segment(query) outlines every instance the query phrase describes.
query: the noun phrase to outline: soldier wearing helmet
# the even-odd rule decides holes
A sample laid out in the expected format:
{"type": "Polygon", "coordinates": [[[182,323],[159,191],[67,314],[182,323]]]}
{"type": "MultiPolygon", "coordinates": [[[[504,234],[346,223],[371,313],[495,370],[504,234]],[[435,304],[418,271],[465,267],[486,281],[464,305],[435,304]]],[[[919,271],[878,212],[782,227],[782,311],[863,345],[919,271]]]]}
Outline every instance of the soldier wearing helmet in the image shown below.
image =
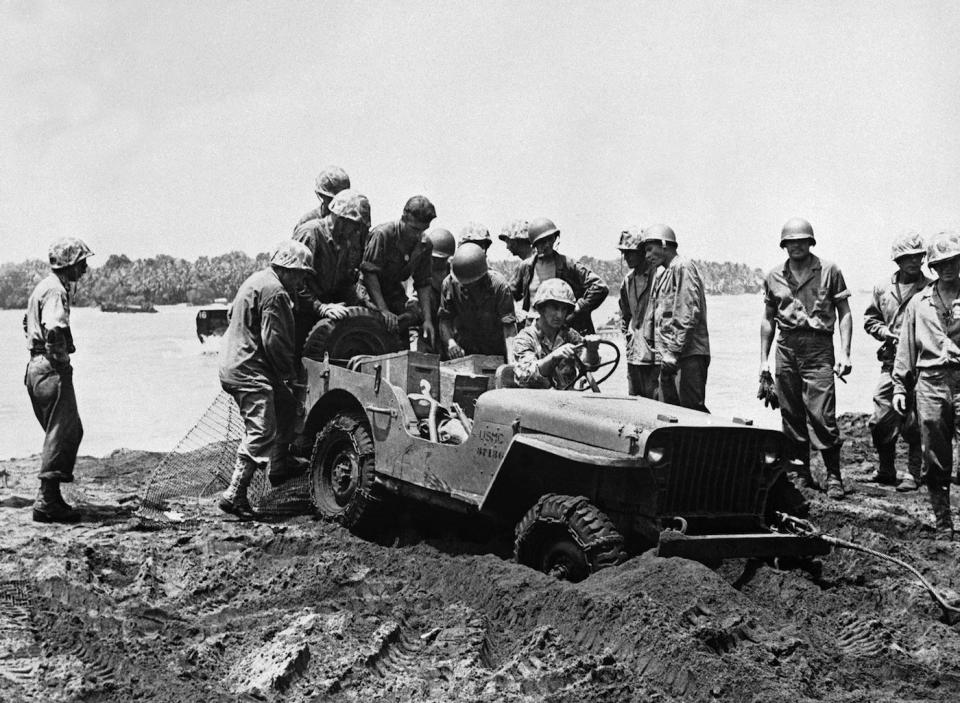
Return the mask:
{"type": "MultiPolygon", "coordinates": [[[[425,196],[417,195],[407,201],[400,219],[379,225],[370,231],[361,265],[363,283],[374,308],[382,313],[388,330],[397,335],[398,348],[408,348],[407,329],[401,329],[400,315],[409,310],[405,284],[411,278],[422,311],[432,308],[431,275],[432,241],[424,234],[437,215],[434,206],[425,196]]],[[[421,335],[427,343],[434,343],[436,331],[432,320],[427,317],[422,320],[421,335]]]]}
{"type": "Polygon", "coordinates": [[[651,293],[652,327],[648,329],[648,343],[652,344],[660,365],[658,389],[661,401],[706,412],[705,392],[710,356],[710,351],[705,292],[700,272],[694,262],[678,254],[678,243],[674,231],[666,225],[658,224],[646,228],[643,233],[647,264],[654,270],[661,265],[664,270],[656,277],[651,293]]]}
{"type": "Polygon", "coordinates": [[[485,251],[491,246],[492,242],[491,236],[489,230],[481,224],[474,222],[469,222],[461,231],[459,238],[458,245],[466,243],[472,243],[478,245],[485,251]]]}
{"type": "Polygon", "coordinates": [[[321,170],[315,181],[315,193],[320,205],[309,211],[302,216],[295,227],[295,231],[302,225],[312,220],[323,219],[329,212],[329,208],[333,199],[340,191],[351,188],[350,178],[344,170],[338,166],[330,165],[321,170]]]}
{"type": "Polygon", "coordinates": [[[567,321],[576,301],[573,289],[564,281],[556,278],[543,281],[539,286],[532,304],[538,316],[534,323],[521,330],[514,339],[513,347],[516,382],[522,387],[567,389],[575,381],[579,373],[578,361],[588,369],[594,367],[598,361],[597,347],[598,338],[594,335],[582,336],[568,325],[567,321]]]}
{"type": "Polygon", "coordinates": [[[629,269],[620,286],[619,305],[621,316],[621,330],[626,340],[626,353],[628,393],[654,399],[657,393],[659,370],[655,360],[654,348],[646,342],[647,327],[652,327],[653,308],[648,302],[657,270],[646,261],[642,232],[638,229],[628,229],[621,232],[618,247],[629,269]]]}
{"type": "Polygon", "coordinates": [[[328,211],[323,217],[307,221],[296,228],[292,239],[303,244],[310,250],[316,275],[306,278],[303,285],[296,295],[297,348],[301,347],[309,331],[317,320],[324,318],[341,319],[346,313],[345,306],[365,305],[358,292],[359,269],[363,254],[365,240],[370,226],[370,205],[366,197],[349,188],[340,191],[331,199],[328,211]]]}
{"type": "MultiPolygon", "coordinates": [[[[921,265],[926,251],[919,233],[910,231],[899,236],[893,242],[891,257],[899,269],[892,276],[881,281],[874,287],[871,301],[864,314],[864,327],[866,332],[882,343],[876,355],[881,364],[881,376],[874,393],[874,410],[869,423],[873,442],[878,454],[878,469],[872,480],[885,485],[897,485],[897,490],[902,492],[917,489],[921,474],[922,458],[919,427],[916,421],[916,413],[912,412],[906,418],[893,410],[892,401],[894,384],[892,374],[901,325],[905,311],[911,300],[931,282],[922,274],[921,265]],[[895,465],[896,443],[899,434],[908,444],[908,470],[898,477],[895,465]]],[[[913,393],[910,397],[912,407],[913,393]]]]}
{"type": "Polygon", "coordinates": [[[237,402],[244,426],[244,437],[240,443],[232,477],[219,502],[220,510],[242,517],[251,517],[253,513],[247,497],[247,491],[256,469],[266,469],[271,482],[275,484],[295,473],[298,467],[288,450],[301,412],[297,381],[300,375],[300,366],[295,347],[294,296],[306,277],[314,275],[312,255],[306,245],[289,239],[279,244],[271,255],[270,266],[251,275],[241,285],[232,304],[220,356],[219,377],[222,386],[237,402]]]}
{"type": "Polygon", "coordinates": [[[907,414],[910,391],[915,388],[917,413],[919,417],[922,450],[924,458],[924,477],[934,514],[937,539],[952,540],[954,536],[950,496],[950,480],[953,460],[952,449],[960,421],[958,402],[960,395],[960,234],[952,230],[935,234],[927,247],[927,263],[939,278],[916,294],[904,312],[893,370],[893,408],[902,415],[907,414]]]}
{"type": "MultiPolygon", "coordinates": [[[[453,235],[449,230],[439,227],[432,227],[425,232],[432,244],[431,267],[431,292],[430,307],[426,309],[420,306],[421,312],[425,317],[428,313],[433,323],[435,329],[439,330],[439,309],[443,283],[450,272],[450,260],[457,248],[456,241],[453,235]]],[[[429,343],[421,334],[417,341],[417,350],[422,352],[438,354],[443,361],[447,359],[446,349],[438,335],[429,343]]]]}
{"type": "Polygon", "coordinates": [[[535,252],[532,257],[521,262],[515,278],[512,283],[514,300],[522,301],[523,310],[530,310],[531,303],[541,282],[554,278],[565,281],[571,288],[575,297],[575,303],[569,314],[568,324],[580,333],[591,334],[594,330],[591,314],[601,304],[608,294],[608,287],[601,278],[582,263],[572,261],[554,250],[560,231],[552,221],[546,218],[537,218],[529,223],[528,232],[529,240],[535,252]]]}
{"type": "Polygon", "coordinates": [[[440,335],[450,358],[457,358],[470,354],[502,356],[511,364],[513,356],[512,344],[517,331],[514,303],[508,281],[496,271],[489,271],[485,251],[477,244],[467,242],[459,245],[451,261],[451,272],[443,282],[439,311],[440,335]]]}
{"type": "Polygon", "coordinates": [[[834,263],[819,259],[809,251],[816,242],[812,226],[800,217],[786,222],[781,231],[780,246],[787,251],[787,260],[767,273],[764,283],[764,313],[761,324],[761,379],[770,374],[769,356],[775,333],[779,329],[776,358],[776,384],[783,429],[791,445],[790,465],[800,486],[817,487],[809,470],[810,445],[821,451],[827,473],[827,495],[835,500],[845,497],[840,467],[841,439],[835,416],[835,375],[843,379],[851,370],[850,355],[852,324],[848,298],[850,294],[841,271],[834,263]],[[834,358],[833,331],[838,318],[841,344],[839,360],[834,358]]]}
{"type": "Polygon", "coordinates": [[[70,356],[75,350],[70,321],[70,309],[77,282],[88,271],[87,259],[94,254],[85,242],[75,237],[64,237],[54,241],[49,250],[49,260],[52,272],[38,283],[29,297],[24,326],[30,356],[24,380],[35,414],[45,432],[39,477],[40,488],[33,507],[32,519],[39,522],[76,522],[80,514],[65,502],[60,491],[60,483],[73,481],[75,459],[84,432],[77,406],[70,356]]]}
{"type": "Polygon", "coordinates": [[[532,252],[532,246],[530,242],[528,230],[529,224],[526,220],[517,219],[510,222],[504,226],[498,238],[504,242],[510,254],[522,260],[529,258],[532,252]]]}

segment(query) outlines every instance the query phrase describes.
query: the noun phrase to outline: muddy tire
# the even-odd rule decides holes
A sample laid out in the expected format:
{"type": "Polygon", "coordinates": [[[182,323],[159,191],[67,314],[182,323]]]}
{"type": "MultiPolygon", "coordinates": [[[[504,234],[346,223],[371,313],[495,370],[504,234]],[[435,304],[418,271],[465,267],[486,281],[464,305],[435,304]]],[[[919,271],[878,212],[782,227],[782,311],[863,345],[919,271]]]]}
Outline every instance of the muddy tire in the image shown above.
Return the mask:
{"type": "Polygon", "coordinates": [[[607,516],[585,498],[546,493],[517,525],[515,533],[515,558],[517,562],[564,580],[577,582],[602,569],[622,563],[627,557],[622,536],[607,516]]]}
{"type": "Polygon", "coordinates": [[[310,495],[314,507],[320,516],[337,522],[355,532],[366,536],[377,527],[382,513],[381,497],[375,481],[375,447],[366,419],[361,413],[340,413],[332,418],[322,430],[311,458],[310,475],[310,495]]]}
{"type": "Polygon", "coordinates": [[[399,350],[398,337],[388,332],[381,314],[363,307],[348,307],[346,317],[338,320],[322,319],[314,325],[307,335],[302,351],[302,357],[322,362],[325,353],[332,359],[346,360],[359,355],[379,355],[399,350]]]}
{"type": "Polygon", "coordinates": [[[764,515],[767,525],[776,526],[780,523],[776,516],[776,512],[782,512],[796,517],[805,518],[809,516],[810,508],[809,503],[800,490],[795,487],[785,473],[781,473],[768,491],[764,515]]]}

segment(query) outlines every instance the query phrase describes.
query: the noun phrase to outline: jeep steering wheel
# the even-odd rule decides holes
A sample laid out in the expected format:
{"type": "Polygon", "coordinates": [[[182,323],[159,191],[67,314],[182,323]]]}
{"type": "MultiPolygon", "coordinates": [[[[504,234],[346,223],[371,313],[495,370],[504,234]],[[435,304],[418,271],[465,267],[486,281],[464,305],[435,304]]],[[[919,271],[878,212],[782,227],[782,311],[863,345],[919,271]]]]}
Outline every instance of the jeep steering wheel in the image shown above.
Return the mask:
{"type": "Polygon", "coordinates": [[[578,370],[577,376],[568,384],[561,389],[583,391],[589,388],[596,393],[600,392],[599,385],[610,377],[616,369],[621,359],[621,353],[619,347],[614,343],[608,340],[600,339],[597,344],[611,347],[614,351],[615,355],[611,360],[603,361],[592,369],[588,368],[578,356],[574,356],[574,362],[578,370]],[[608,368],[599,379],[595,378],[594,373],[604,368],[608,368]],[[586,380],[586,384],[579,387],[576,385],[582,380],[586,380]]]}

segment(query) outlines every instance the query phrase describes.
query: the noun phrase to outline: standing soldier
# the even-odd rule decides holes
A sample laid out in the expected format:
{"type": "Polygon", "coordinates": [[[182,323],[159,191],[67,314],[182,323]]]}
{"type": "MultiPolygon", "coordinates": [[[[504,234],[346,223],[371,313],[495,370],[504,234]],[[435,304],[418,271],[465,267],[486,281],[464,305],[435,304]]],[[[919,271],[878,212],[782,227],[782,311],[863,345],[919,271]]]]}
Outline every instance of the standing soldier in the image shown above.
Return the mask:
{"type": "MultiPolygon", "coordinates": [[[[456,242],[452,233],[444,228],[435,227],[427,230],[426,234],[432,243],[431,276],[431,289],[430,308],[426,309],[421,306],[421,312],[424,317],[429,316],[433,323],[435,329],[439,330],[439,320],[438,316],[443,283],[450,272],[450,259],[456,251],[456,242]]],[[[438,354],[443,361],[448,358],[445,346],[436,336],[432,343],[428,343],[421,334],[418,338],[417,351],[438,354]]]]}
{"type": "Polygon", "coordinates": [[[678,245],[675,233],[669,226],[658,224],[643,230],[643,236],[648,267],[654,272],[659,265],[665,269],[657,275],[651,292],[652,322],[652,338],[646,342],[652,344],[659,364],[659,398],[664,402],[706,412],[705,393],[710,356],[710,351],[705,293],[699,270],[692,261],[678,254],[678,245]]]}
{"type": "Polygon", "coordinates": [[[628,393],[654,399],[657,389],[659,371],[655,363],[655,353],[647,343],[645,334],[648,324],[652,325],[652,308],[649,304],[650,294],[654,281],[656,268],[649,265],[644,254],[643,235],[637,230],[629,229],[621,233],[618,247],[629,269],[620,287],[619,305],[621,316],[621,330],[625,337],[628,393]]]}
{"type": "Polygon", "coordinates": [[[439,314],[440,332],[450,358],[457,358],[471,354],[482,354],[504,357],[507,363],[512,363],[512,344],[517,331],[514,303],[508,281],[497,272],[489,271],[484,250],[478,245],[468,242],[459,246],[451,261],[451,272],[443,282],[439,314]]]}
{"type": "Polygon", "coordinates": [[[301,225],[311,220],[320,219],[328,214],[331,202],[335,195],[341,191],[351,187],[350,178],[342,168],[330,165],[324,168],[317,176],[315,186],[315,192],[319,202],[319,206],[309,211],[303,215],[295,226],[295,230],[301,225]]]}
{"type": "Polygon", "coordinates": [[[296,228],[293,239],[305,245],[311,253],[316,275],[305,279],[296,296],[297,349],[301,347],[310,329],[318,319],[326,318],[339,319],[346,313],[345,306],[363,305],[358,295],[357,285],[366,236],[370,226],[370,206],[366,197],[350,189],[344,189],[337,193],[330,202],[328,211],[323,217],[307,221],[296,228]]]}
{"type": "Polygon", "coordinates": [[[897,491],[917,490],[921,470],[922,458],[919,427],[915,411],[904,418],[893,409],[892,400],[894,385],[892,374],[902,320],[908,303],[931,282],[920,271],[925,252],[922,240],[917,232],[909,232],[895,239],[892,248],[892,258],[898,267],[898,271],[874,287],[872,299],[864,314],[864,329],[881,343],[877,355],[881,365],[881,375],[874,394],[874,411],[870,421],[872,438],[878,454],[879,468],[872,480],[878,483],[897,486],[897,491]],[[908,445],[908,472],[902,472],[898,480],[895,464],[897,434],[902,434],[908,445]]]}
{"type": "MultiPolygon", "coordinates": [[[[388,330],[397,336],[398,348],[408,348],[410,343],[401,336],[407,332],[401,329],[399,316],[408,310],[408,299],[405,288],[406,281],[412,278],[413,287],[417,294],[421,310],[429,310],[432,306],[431,275],[432,241],[424,234],[437,215],[433,205],[425,196],[417,195],[407,201],[400,219],[379,225],[370,231],[361,266],[364,285],[374,307],[382,313],[388,330]]],[[[422,323],[421,335],[428,344],[434,343],[436,331],[432,320],[425,316],[422,323]]]]}
{"type": "Polygon", "coordinates": [[[510,254],[522,260],[529,258],[532,252],[528,231],[528,221],[519,219],[512,221],[504,226],[498,238],[504,242],[510,254]]]}
{"type": "Polygon", "coordinates": [[[74,237],[65,237],[54,241],[49,250],[49,261],[53,272],[38,283],[29,297],[24,325],[30,357],[24,379],[34,412],[45,432],[39,477],[40,488],[33,507],[32,518],[38,522],[77,522],[81,514],[65,502],[60,491],[60,483],[73,481],[74,466],[83,431],[75,394],[70,356],[75,350],[70,323],[70,305],[76,282],[88,271],[87,259],[94,254],[83,241],[74,237]]]}
{"type": "Polygon", "coordinates": [[[592,334],[595,330],[591,317],[591,312],[600,306],[608,294],[608,288],[601,278],[582,263],[572,261],[554,250],[560,231],[550,219],[538,218],[530,222],[528,229],[529,240],[535,252],[531,257],[521,262],[517,275],[513,282],[513,296],[515,300],[521,300],[524,311],[529,311],[539,285],[544,281],[555,278],[565,281],[571,288],[575,297],[575,303],[569,314],[568,325],[582,334],[592,334]]]}
{"type": "Polygon", "coordinates": [[[960,234],[949,231],[936,234],[928,245],[927,262],[939,278],[916,294],[904,312],[893,370],[893,408],[902,415],[907,411],[910,389],[915,386],[924,461],[924,475],[935,520],[937,539],[953,540],[953,524],[950,501],[950,482],[952,470],[952,445],[960,420],[960,294],[960,234]]]}
{"type": "Polygon", "coordinates": [[[289,444],[295,434],[300,401],[296,390],[300,366],[295,350],[295,332],[292,297],[301,286],[305,276],[314,274],[312,256],[308,248],[299,242],[289,240],[279,244],[272,254],[269,267],[253,274],[240,286],[231,308],[229,325],[224,337],[219,369],[220,384],[237,402],[244,425],[244,436],[239,446],[233,475],[219,502],[220,510],[242,517],[251,517],[253,513],[247,497],[247,490],[257,468],[268,468],[272,484],[280,477],[291,474],[289,444]]]}
{"type": "Polygon", "coordinates": [[[783,430],[791,444],[791,470],[796,472],[798,486],[817,487],[810,472],[810,445],[821,451],[827,474],[827,496],[842,500],[844,493],[840,464],[841,439],[835,416],[835,375],[843,379],[852,369],[850,358],[852,323],[848,299],[850,295],[841,271],[834,263],[821,260],[809,251],[816,243],[811,223],[799,218],[792,218],[783,226],[780,245],[788,254],[787,262],[768,271],[764,283],[764,313],[761,324],[761,378],[771,373],[768,359],[776,329],[781,330],[777,341],[776,364],[777,393],[781,412],[783,430]],[[841,343],[840,359],[834,362],[833,331],[838,317],[841,343]]]}

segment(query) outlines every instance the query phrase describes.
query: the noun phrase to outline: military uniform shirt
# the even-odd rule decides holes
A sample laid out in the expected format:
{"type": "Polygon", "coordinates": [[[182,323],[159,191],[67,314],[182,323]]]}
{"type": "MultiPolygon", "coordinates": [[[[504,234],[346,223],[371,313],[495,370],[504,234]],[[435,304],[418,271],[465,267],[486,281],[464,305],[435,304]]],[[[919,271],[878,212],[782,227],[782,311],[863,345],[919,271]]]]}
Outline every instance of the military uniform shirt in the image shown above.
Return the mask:
{"type": "Polygon", "coordinates": [[[764,299],[766,306],[776,308],[775,320],[780,330],[813,330],[832,334],[837,317],[836,302],[850,297],[844,278],[839,268],[833,263],[811,255],[811,266],[806,277],[801,282],[795,279],[789,267],[789,258],[784,264],[769,271],[764,280],[764,299]]]}
{"type": "Polygon", "coordinates": [[[652,307],[649,302],[655,272],[632,270],[627,273],[620,287],[619,306],[621,317],[621,331],[626,339],[626,363],[637,365],[654,364],[655,356],[645,337],[647,328],[652,322],[652,307]]]}
{"type": "Polygon", "coordinates": [[[953,320],[950,300],[943,301],[939,294],[938,285],[935,281],[914,296],[904,313],[893,371],[894,393],[906,394],[916,381],[917,372],[921,369],[937,369],[943,367],[960,368],[960,320],[953,320]]]}
{"type": "Polygon", "coordinates": [[[705,293],[700,273],[692,261],[678,255],[658,274],[653,285],[650,303],[653,307],[653,341],[656,352],[661,356],[666,352],[678,359],[696,355],[710,356],[710,352],[705,293]]]}
{"type": "MultiPolygon", "coordinates": [[[[573,262],[563,255],[555,253],[553,257],[555,268],[555,276],[570,285],[577,300],[575,309],[573,325],[582,333],[592,333],[594,329],[590,315],[606,298],[609,292],[608,287],[600,277],[586,266],[578,262],[573,262]]],[[[513,280],[513,298],[522,301],[522,308],[528,312],[531,308],[531,285],[541,258],[536,253],[520,263],[516,276],[513,280]]]]}
{"type": "Polygon", "coordinates": [[[407,300],[404,282],[412,276],[414,289],[418,290],[430,286],[432,275],[431,270],[432,242],[425,234],[421,234],[419,241],[414,242],[409,238],[401,235],[401,225],[399,221],[379,225],[370,231],[362,259],[361,271],[377,273],[382,294],[389,311],[395,314],[402,314],[407,300]]]}
{"type": "Polygon", "coordinates": [[[566,343],[579,344],[583,341],[582,336],[576,331],[568,327],[561,328],[552,343],[541,333],[538,324],[532,324],[520,331],[514,339],[513,345],[515,362],[514,372],[517,383],[521,386],[532,388],[563,388],[574,380],[579,373],[574,360],[564,359],[557,364],[550,378],[546,378],[540,373],[538,362],[552,351],[566,343]]]}
{"type": "Polygon", "coordinates": [[[304,290],[298,292],[297,298],[301,305],[313,306],[313,301],[318,300],[322,303],[333,303],[356,304],[357,300],[356,288],[359,272],[359,268],[363,255],[363,244],[360,235],[339,239],[334,237],[331,216],[311,220],[299,226],[296,230],[293,239],[306,245],[313,255],[313,264],[316,276],[304,280],[304,290]]]}
{"type": "Polygon", "coordinates": [[[69,354],[75,352],[70,325],[70,295],[57,275],[52,272],[39,282],[30,295],[24,321],[24,326],[28,349],[34,354],[46,353],[54,363],[65,363],[69,361],[69,354]]]}
{"type": "Polygon", "coordinates": [[[219,374],[221,382],[239,389],[252,390],[272,387],[280,382],[296,380],[298,368],[294,347],[294,326],[293,303],[271,266],[253,274],[241,285],[231,307],[229,325],[225,333],[220,358],[219,374]]]}
{"type": "MultiPolygon", "coordinates": [[[[874,287],[871,300],[864,314],[864,330],[880,342],[887,342],[888,334],[899,335],[904,313],[908,304],[913,297],[932,281],[921,275],[915,282],[908,284],[899,284],[899,270],[889,279],[883,281],[874,287]]],[[[877,355],[882,362],[892,362],[895,355],[895,347],[891,345],[883,345],[877,355]]]]}
{"type": "Polygon", "coordinates": [[[455,339],[467,354],[481,354],[506,356],[503,326],[516,323],[514,303],[509,284],[501,274],[491,271],[473,285],[464,286],[451,274],[444,279],[440,298],[439,319],[451,323],[455,329],[455,339]]]}

